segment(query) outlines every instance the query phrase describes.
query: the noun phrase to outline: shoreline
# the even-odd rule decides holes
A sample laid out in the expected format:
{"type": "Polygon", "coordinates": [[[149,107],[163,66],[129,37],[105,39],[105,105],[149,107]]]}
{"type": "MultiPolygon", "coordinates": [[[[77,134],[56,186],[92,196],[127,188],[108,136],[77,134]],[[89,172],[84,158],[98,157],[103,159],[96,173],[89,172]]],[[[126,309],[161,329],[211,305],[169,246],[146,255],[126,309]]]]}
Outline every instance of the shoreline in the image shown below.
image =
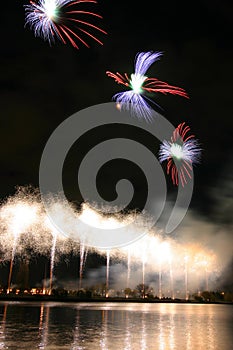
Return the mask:
{"type": "Polygon", "coordinates": [[[115,298],[107,297],[109,298],[101,297],[95,297],[89,298],[81,297],[83,298],[77,297],[57,297],[46,295],[39,296],[37,295],[18,296],[6,295],[0,297],[0,301],[35,302],[62,302],[67,303],[71,302],[82,303],[94,303],[98,302],[105,303],[173,303],[178,304],[176,303],[183,304],[214,304],[229,305],[233,305],[233,301],[198,301],[194,300],[174,299],[152,299],[148,298],[144,299],[136,298],[115,298]]]}

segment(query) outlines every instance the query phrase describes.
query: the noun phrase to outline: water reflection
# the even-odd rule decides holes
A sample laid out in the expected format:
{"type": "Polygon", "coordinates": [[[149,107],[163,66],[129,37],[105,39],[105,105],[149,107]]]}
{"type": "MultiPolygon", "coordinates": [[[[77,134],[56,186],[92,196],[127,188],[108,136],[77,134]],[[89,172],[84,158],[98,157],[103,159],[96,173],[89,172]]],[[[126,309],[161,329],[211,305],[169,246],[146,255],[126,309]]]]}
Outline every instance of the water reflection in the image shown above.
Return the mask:
{"type": "Polygon", "coordinates": [[[6,321],[7,309],[8,305],[6,303],[3,307],[3,314],[2,321],[0,327],[0,349],[8,349],[5,346],[5,333],[6,321]]]}
{"type": "Polygon", "coordinates": [[[100,341],[100,345],[101,349],[106,350],[108,349],[107,338],[108,340],[108,310],[102,310],[102,327],[100,341]]]}
{"type": "Polygon", "coordinates": [[[48,306],[45,307],[44,304],[42,304],[40,310],[39,330],[39,338],[41,339],[38,347],[40,348],[38,349],[45,349],[47,348],[48,336],[49,331],[48,327],[49,323],[49,317],[50,307],[48,306]]]}
{"type": "Polygon", "coordinates": [[[0,349],[18,349],[29,350],[36,348],[43,350],[82,350],[86,349],[113,350],[197,350],[216,350],[220,349],[231,350],[232,343],[233,305],[215,305],[169,304],[93,303],[68,304],[58,303],[6,303],[0,303],[0,349]]]}
{"type": "Polygon", "coordinates": [[[124,349],[126,350],[130,350],[132,349],[131,344],[131,325],[130,320],[129,313],[126,313],[125,326],[125,332],[124,349]]]}
{"type": "Polygon", "coordinates": [[[214,324],[213,320],[214,316],[212,310],[208,310],[209,313],[208,322],[206,326],[207,332],[207,339],[209,346],[209,350],[213,350],[215,349],[215,345],[214,340],[217,335],[217,330],[214,326],[214,324]]]}
{"type": "Polygon", "coordinates": [[[84,348],[79,344],[81,340],[80,337],[79,327],[80,323],[80,317],[79,310],[77,310],[75,325],[73,333],[73,341],[71,345],[71,350],[77,350],[77,349],[81,350],[84,348]]]}
{"type": "Polygon", "coordinates": [[[169,341],[169,349],[173,350],[174,348],[175,350],[175,336],[174,338],[175,327],[174,312],[172,312],[170,313],[169,322],[169,326],[170,324],[169,331],[169,337],[168,335],[169,341]]]}
{"type": "MultiPolygon", "coordinates": [[[[192,330],[192,319],[191,317],[187,317],[185,324],[184,333],[184,342],[186,339],[186,348],[187,350],[191,349],[192,345],[192,338],[191,334],[192,330]]],[[[199,334],[199,324],[198,319],[196,324],[197,330],[197,334],[199,334]]]]}
{"type": "Polygon", "coordinates": [[[163,323],[163,319],[164,317],[163,313],[160,313],[159,315],[158,332],[159,333],[158,336],[159,346],[159,350],[164,350],[165,348],[164,332],[163,323]]]}

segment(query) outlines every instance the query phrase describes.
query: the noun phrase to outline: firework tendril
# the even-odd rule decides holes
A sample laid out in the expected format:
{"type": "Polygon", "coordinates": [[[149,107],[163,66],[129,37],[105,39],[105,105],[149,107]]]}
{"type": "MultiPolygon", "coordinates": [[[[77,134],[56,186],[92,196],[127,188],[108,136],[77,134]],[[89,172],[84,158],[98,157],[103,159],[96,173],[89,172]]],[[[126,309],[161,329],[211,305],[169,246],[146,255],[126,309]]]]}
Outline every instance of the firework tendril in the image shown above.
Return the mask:
{"type": "Polygon", "coordinates": [[[187,182],[187,178],[192,178],[192,174],[193,170],[192,165],[200,162],[201,149],[197,140],[196,140],[194,135],[188,135],[190,128],[189,126],[185,125],[185,122],[179,124],[177,128],[174,131],[170,141],[164,140],[160,146],[159,155],[159,159],[160,163],[167,161],[167,174],[170,174],[174,185],[178,186],[179,182],[184,187],[187,182]]]}
{"type": "Polygon", "coordinates": [[[87,39],[90,38],[102,45],[104,43],[95,35],[98,33],[107,34],[105,31],[95,24],[89,22],[89,19],[102,19],[102,16],[96,13],[84,9],[78,6],[98,3],[94,0],[80,0],[76,1],[72,0],[40,0],[36,1],[30,1],[30,4],[24,6],[25,10],[25,26],[29,26],[31,30],[33,30],[36,37],[40,37],[49,42],[50,45],[55,42],[55,38],[59,40],[64,44],[70,43],[74,48],[79,49],[77,42],[79,42],[88,47],[87,39]]]}
{"type": "Polygon", "coordinates": [[[123,85],[132,90],[117,93],[111,98],[117,102],[118,107],[125,109],[130,111],[133,116],[137,116],[139,118],[143,118],[147,120],[152,120],[152,109],[149,102],[158,106],[155,102],[150,99],[146,94],[158,93],[178,95],[183,97],[188,98],[188,96],[184,89],[176,86],[173,86],[156,78],[151,78],[146,76],[147,71],[154,62],[160,59],[162,52],[156,52],[151,51],[147,52],[136,53],[135,61],[135,72],[129,77],[127,73],[121,74],[119,72],[115,73],[108,71],[106,73],[109,77],[113,78],[117,83],[123,85]]]}

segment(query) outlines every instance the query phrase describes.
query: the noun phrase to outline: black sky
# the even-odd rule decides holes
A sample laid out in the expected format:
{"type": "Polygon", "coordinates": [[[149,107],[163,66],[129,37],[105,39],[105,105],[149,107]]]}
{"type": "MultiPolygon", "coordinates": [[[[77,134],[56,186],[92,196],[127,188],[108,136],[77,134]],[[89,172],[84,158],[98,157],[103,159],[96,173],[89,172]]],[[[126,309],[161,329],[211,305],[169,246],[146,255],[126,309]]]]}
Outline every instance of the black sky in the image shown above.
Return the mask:
{"type": "MultiPolygon", "coordinates": [[[[24,28],[25,16],[23,5],[29,3],[25,1],[9,2],[3,5],[2,11],[1,64],[1,180],[0,195],[2,199],[14,193],[17,185],[23,186],[30,184],[37,187],[40,158],[47,140],[56,127],[72,114],[84,108],[101,103],[110,102],[113,94],[122,88],[105,75],[106,70],[133,73],[134,57],[138,51],[164,51],[163,57],[150,68],[151,75],[167,82],[184,88],[190,96],[189,100],[176,96],[156,96],[156,102],[164,108],[164,115],[174,126],[185,120],[202,145],[202,163],[195,168],[195,186],[192,204],[195,209],[210,214],[218,192],[229,177],[229,164],[232,160],[232,52],[232,3],[225,1],[196,1],[182,2],[162,1],[139,3],[132,1],[99,1],[97,6],[91,7],[104,16],[99,25],[108,32],[108,36],[100,35],[103,47],[89,39],[90,49],[81,45],[78,51],[68,44],[64,45],[58,42],[51,46],[40,38],[36,38],[28,27],[24,28]]],[[[91,136],[83,141],[83,147],[87,149],[100,140],[126,131],[110,129],[107,136],[105,129],[97,136],[91,136]]],[[[121,167],[117,164],[107,173],[108,179],[116,175],[115,171],[119,168],[119,177],[122,177],[122,169],[126,169],[129,179],[136,170],[129,164],[121,167]]],[[[67,191],[73,200],[79,200],[72,191],[73,168],[71,165],[67,172],[67,191]]],[[[141,174],[138,170],[135,186],[141,194],[141,174]]],[[[154,142],[145,135],[144,141],[150,147],[154,142]]],[[[140,135],[132,131],[128,131],[137,139],[140,135]]]]}

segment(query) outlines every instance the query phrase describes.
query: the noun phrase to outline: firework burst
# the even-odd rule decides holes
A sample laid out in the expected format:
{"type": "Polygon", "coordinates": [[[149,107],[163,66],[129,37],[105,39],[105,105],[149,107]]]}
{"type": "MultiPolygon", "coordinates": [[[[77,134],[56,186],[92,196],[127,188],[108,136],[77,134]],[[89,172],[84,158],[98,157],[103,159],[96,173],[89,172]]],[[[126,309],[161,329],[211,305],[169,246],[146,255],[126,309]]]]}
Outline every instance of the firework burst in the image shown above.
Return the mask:
{"type": "Polygon", "coordinates": [[[72,0],[38,0],[36,1],[30,1],[30,4],[24,6],[26,15],[25,24],[29,26],[31,30],[33,30],[36,37],[40,37],[49,42],[50,45],[55,42],[56,37],[65,45],[68,41],[74,48],[78,49],[79,47],[76,42],[76,41],[80,42],[87,47],[90,47],[86,41],[89,37],[90,38],[102,45],[103,43],[97,38],[95,33],[108,34],[96,25],[89,22],[89,19],[102,19],[102,16],[96,13],[84,10],[78,7],[85,4],[95,4],[98,2],[94,0],[80,0],[76,1],[72,0]]]}
{"type": "Polygon", "coordinates": [[[201,150],[198,142],[193,135],[187,135],[191,128],[183,123],[179,124],[177,128],[174,131],[170,141],[163,141],[160,147],[159,154],[159,159],[160,163],[167,161],[167,174],[171,174],[173,184],[178,186],[179,182],[184,186],[187,182],[187,177],[191,178],[193,169],[191,164],[199,163],[201,150]]]}
{"type": "Polygon", "coordinates": [[[157,93],[178,95],[184,97],[188,98],[188,96],[184,89],[174,86],[168,84],[168,83],[161,81],[156,78],[150,78],[145,75],[150,66],[156,61],[160,59],[162,52],[154,52],[151,51],[147,52],[142,52],[137,54],[135,58],[135,72],[129,77],[126,72],[123,75],[117,72],[116,74],[109,71],[106,72],[107,75],[115,80],[119,84],[123,85],[132,90],[118,93],[113,96],[113,100],[116,101],[119,108],[123,108],[131,111],[131,114],[140,118],[143,118],[147,120],[151,120],[152,116],[152,110],[149,103],[150,102],[156,105],[158,105],[148,97],[144,93],[157,93]]]}

